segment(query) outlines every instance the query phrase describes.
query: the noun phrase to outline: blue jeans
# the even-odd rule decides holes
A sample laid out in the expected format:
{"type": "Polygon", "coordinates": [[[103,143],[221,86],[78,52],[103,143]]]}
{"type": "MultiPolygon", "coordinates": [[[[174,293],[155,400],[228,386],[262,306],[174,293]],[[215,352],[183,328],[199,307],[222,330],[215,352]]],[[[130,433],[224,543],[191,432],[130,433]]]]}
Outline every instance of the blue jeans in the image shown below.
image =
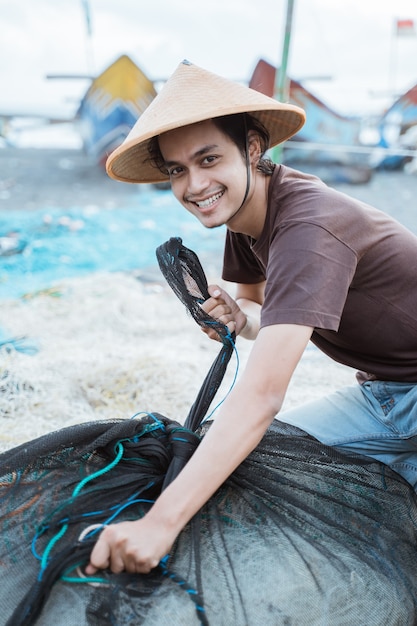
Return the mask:
{"type": "Polygon", "coordinates": [[[325,444],[336,447],[347,453],[351,451],[377,459],[390,467],[404,478],[417,490],[417,384],[380,381],[373,381],[345,388],[330,395],[293,409],[285,410],[277,416],[279,420],[298,427],[325,444]]]}

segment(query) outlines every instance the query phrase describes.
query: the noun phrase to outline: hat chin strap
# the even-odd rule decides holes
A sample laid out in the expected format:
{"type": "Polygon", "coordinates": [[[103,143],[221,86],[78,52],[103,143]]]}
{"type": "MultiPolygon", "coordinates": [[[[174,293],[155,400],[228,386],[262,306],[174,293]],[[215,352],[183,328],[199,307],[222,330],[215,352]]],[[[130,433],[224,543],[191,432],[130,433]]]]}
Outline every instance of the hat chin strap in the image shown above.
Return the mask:
{"type": "Polygon", "coordinates": [[[246,138],[246,188],[244,197],[242,202],[238,210],[240,210],[245,203],[247,199],[249,191],[250,185],[250,162],[248,148],[248,142],[246,138]]]}
{"type": "Polygon", "coordinates": [[[245,136],[246,166],[246,188],[242,203],[241,204],[233,216],[234,217],[241,209],[245,203],[247,199],[249,191],[250,185],[250,168],[249,147],[247,129],[246,115],[244,118],[245,136]]]}

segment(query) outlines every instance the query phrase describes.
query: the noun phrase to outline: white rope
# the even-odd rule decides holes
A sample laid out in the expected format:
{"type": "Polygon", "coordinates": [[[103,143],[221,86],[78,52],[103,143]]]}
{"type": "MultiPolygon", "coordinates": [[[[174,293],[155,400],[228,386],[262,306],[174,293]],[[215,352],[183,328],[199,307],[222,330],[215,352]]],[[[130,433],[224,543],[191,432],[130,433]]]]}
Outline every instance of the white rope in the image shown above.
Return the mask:
{"type": "MultiPolygon", "coordinates": [[[[28,300],[2,300],[0,310],[0,337],[27,337],[28,343],[37,345],[38,353],[28,354],[4,347],[0,351],[0,451],[66,426],[97,419],[128,418],[141,411],[156,411],[181,422],[185,419],[206,374],[219,350],[219,343],[209,340],[193,321],[167,285],[163,283],[144,283],[125,273],[102,273],[64,281],[55,288],[62,296],[38,295],[28,300]]],[[[349,383],[353,375],[314,350],[307,352],[306,358],[298,369],[286,402],[291,406],[342,384],[349,375],[349,383]]],[[[235,369],[231,363],[215,400],[217,404],[229,389],[235,369]]],[[[244,340],[237,340],[242,372],[252,344],[244,340]]]]}

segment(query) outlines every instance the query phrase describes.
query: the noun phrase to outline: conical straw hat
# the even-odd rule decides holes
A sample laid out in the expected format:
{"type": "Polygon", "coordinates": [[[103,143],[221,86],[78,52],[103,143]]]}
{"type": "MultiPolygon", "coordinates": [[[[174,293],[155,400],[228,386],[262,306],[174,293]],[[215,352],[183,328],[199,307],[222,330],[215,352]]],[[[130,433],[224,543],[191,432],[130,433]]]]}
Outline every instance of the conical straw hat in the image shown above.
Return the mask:
{"type": "Polygon", "coordinates": [[[297,132],[305,123],[305,113],[301,108],[280,102],[248,87],[233,82],[218,76],[184,60],[165,84],[161,91],[142,114],[124,141],[107,159],[106,168],[110,177],[121,181],[135,183],[154,183],[168,180],[168,176],[161,172],[149,161],[148,140],[170,130],[202,121],[225,115],[247,112],[258,119],[266,128],[270,135],[270,147],[286,140],[297,132]]]}

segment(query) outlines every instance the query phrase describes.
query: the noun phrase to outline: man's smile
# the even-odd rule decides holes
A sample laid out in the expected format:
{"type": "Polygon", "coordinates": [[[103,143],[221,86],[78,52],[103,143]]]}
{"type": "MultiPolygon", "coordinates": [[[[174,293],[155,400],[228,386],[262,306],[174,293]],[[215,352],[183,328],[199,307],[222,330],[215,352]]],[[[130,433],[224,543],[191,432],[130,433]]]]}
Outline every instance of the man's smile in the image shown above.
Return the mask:
{"type": "Polygon", "coordinates": [[[221,198],[224,193],[224,191],[222,191],[217,193],[202,201],[197,201],[193,202],[201,209],[204,209],[209,207],[214,204],[217,200],[221,198]]]}

